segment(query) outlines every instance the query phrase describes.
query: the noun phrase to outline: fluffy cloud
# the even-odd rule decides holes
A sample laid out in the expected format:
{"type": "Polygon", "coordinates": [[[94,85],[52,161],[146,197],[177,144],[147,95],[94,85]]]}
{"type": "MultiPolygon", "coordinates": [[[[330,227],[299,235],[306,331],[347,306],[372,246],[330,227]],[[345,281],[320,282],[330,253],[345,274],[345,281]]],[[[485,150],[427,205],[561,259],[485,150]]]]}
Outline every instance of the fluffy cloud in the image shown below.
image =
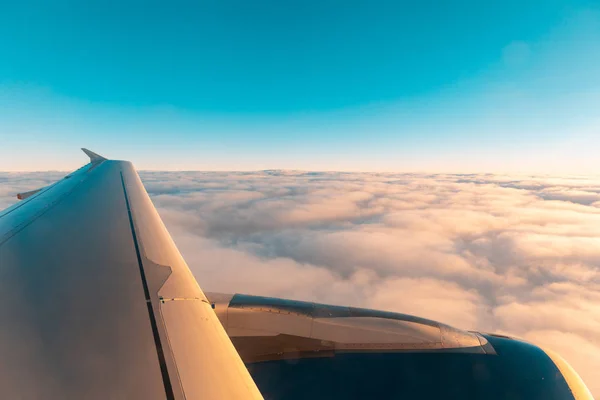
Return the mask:
{"type": "MultiPolygon", "coordinates": [[[[289,171],[253,172],[145,172],[140,174],[159,212],[199,282],[206,291],[239,292],[393,310],[435,319],[461,328],[501,332],[522,337],[558,351],[579,371],[596,396],[600,398],[600,384],[594,378],[600,367],[600,180],[575,176],[553,177],[544,176],[454,175],[351,173],[309,173],[289,171]]],[[[43,174],[1,174],[0,207],[12,203],[6,196],[42,185],[57,177],[43,174]]]]}
{"type": "Polygon", "coordinates": [[[254,173],[143,173],[143,178],[154,201],[202,286],[208,290],[251,293],[371,307],[421,315],[463,328],[509,333],[557,350],[572,363],[598,396],[600,388],[594,377],[600,363],[600,181],[585,177],[540,177],[536,176],[316,173],[269,171],[254,173]]]}

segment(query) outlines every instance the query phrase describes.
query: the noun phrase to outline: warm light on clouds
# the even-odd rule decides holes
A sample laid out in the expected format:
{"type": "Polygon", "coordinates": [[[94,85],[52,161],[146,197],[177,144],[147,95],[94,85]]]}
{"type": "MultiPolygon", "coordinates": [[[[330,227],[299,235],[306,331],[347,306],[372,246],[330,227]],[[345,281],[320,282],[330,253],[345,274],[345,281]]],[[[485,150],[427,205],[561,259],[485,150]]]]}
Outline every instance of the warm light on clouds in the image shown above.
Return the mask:
{"type": "MultiPolygon", "coordinates": [[[[596,397],[600,395],[600,386],[595,378],[600,366],[600,179],[582,176],[514,176],[492,175],[337,173],[266,171],[262,172],[146,172],[140,173],[155,205],[203,289],[209,291],[238,292],[392,310],[430,318],[462,328],[513,334],[557,351],[579,372],[596,397]]],[[[31,189],[57,178],[56,174],[0,174],[3,181],[0,206],[9,205],[15,192],[31,189]]]]}

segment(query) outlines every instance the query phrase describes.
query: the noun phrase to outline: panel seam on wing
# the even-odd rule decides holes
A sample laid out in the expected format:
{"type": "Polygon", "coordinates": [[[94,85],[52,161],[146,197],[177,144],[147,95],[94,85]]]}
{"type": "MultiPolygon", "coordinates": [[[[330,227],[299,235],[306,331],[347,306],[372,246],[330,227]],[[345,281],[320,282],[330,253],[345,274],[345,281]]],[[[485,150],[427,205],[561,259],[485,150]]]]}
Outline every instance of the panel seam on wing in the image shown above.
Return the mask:
{"type": "Polygon", "coordinates": [[[161,296],[159,296],[160,302],[164,303],[168,301],[201,301],[210,304],[208,301],[202,298],[196,297],[187,298],[183,297],[166,298],[161,296]]]}

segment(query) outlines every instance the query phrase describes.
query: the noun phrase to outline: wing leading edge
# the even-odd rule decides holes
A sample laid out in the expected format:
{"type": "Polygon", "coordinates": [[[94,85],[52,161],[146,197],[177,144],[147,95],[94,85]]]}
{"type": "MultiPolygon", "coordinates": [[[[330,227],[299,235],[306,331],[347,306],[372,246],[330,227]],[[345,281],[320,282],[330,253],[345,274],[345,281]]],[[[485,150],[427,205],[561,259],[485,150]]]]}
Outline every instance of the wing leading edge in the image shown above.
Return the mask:
{"type": "Polygon", "coordinates": [[[87,150],[91,162],[58,182],[41,190],[0,214],[0,290],[4,301],[0,302],[0,392],[3,398],[36,399],[108,399],[188,399],[263,398],[163,224],[131,163],[107,159],[87,150]]]}

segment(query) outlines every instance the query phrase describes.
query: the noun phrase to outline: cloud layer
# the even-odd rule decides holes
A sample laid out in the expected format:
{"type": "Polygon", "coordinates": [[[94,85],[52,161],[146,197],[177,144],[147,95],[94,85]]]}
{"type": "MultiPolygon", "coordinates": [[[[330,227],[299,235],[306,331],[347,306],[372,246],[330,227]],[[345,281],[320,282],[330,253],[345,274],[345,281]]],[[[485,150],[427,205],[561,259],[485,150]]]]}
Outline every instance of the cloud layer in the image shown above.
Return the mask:
{"type": "MultiPolygon", "coordinates": [[[[600,397],[600,385],[594,378],[600,366],[600,178],[572,176],[430,175],[423,174],[265,172],[144,172],[140,174],[153,201],[204,291],[238,292],[385,309],[427,317],[465,329],[501,332],[519,336],[556,350],[578,370],[596,397],[600,397]]],[[[0,208],[14,201],[7,196],[57,178],[52,174],[1,174],[0,208]]]]}

